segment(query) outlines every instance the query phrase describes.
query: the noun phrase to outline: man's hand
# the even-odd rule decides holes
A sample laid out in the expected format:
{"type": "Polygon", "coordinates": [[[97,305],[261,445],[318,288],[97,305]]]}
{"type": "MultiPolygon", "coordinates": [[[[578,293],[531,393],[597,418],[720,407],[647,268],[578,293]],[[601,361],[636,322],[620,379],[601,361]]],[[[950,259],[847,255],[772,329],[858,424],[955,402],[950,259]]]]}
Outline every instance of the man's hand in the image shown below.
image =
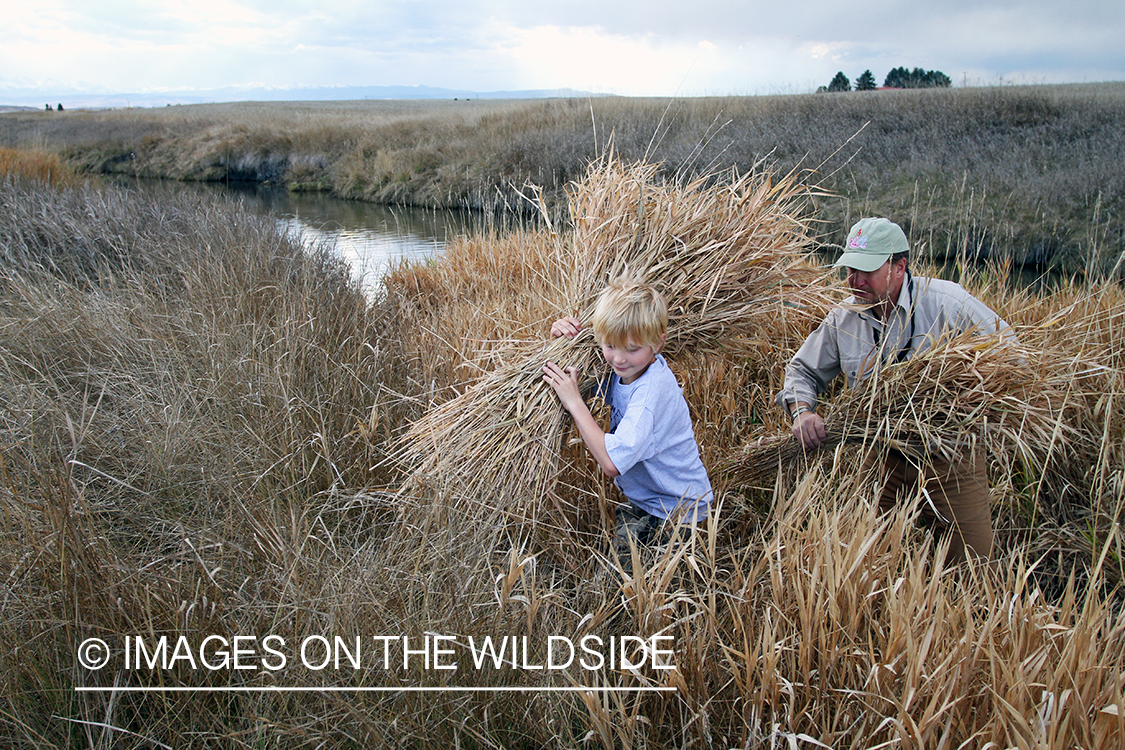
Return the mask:
{"type": "Polygon", "coordinates": [[[580,322],[576,317],[569,316],[558,320],[551,326],[551,334],[552,338],[563,336],[569,339],[574,338],[582,330],[582,326],[580,322]]]}
{"type": "Polygon", "coordinates": [[[794,420],[791,431],[801,442],[806,449],[812,450],[820,447],[826,440],[827,436],[823,419],[814,411],[805,411],[794,420]]]}

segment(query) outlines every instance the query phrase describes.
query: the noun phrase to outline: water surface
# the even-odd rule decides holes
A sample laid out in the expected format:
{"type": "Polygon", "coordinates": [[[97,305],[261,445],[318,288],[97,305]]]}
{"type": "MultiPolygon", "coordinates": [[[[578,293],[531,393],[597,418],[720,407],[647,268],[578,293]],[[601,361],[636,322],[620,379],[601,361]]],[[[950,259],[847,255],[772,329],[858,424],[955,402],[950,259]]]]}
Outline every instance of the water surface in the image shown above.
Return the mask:
{"type": "Polygon", "coordinates": [[[308,244],[326,243],[335,247],[352,266],[367,288],[375,289],[380,285],[382,276],[391,265],[401,259],[420,260],[440,254],[448,240],[469,231],[480,219],[470,212],[389,206],[341,199],[318,193],[292,193],[285,188],[250,184],[225,187],[224,191],[240,199],[252,209],[275,216],[284,229],[297,235],[308,244]]]}
{"type": "Polygon", "coordinates": [[[350,264],[365,287],[374,292],[381,286],[382,277],[391,265],[402,259],[420,260],[440,255],[449,239],[481,227],[483,219],[480,215],[467,211],[441,210],[389,206],[337,198],[321,193],[293,193],[282,187],[249,183],[195,183],[129,180],[128,188],[152,191],[198,191],[227,196],[239,201],[249,209],[275,218],[281,227],[297,236],[308,245],[325,245],[335,248],[350,264]]]}

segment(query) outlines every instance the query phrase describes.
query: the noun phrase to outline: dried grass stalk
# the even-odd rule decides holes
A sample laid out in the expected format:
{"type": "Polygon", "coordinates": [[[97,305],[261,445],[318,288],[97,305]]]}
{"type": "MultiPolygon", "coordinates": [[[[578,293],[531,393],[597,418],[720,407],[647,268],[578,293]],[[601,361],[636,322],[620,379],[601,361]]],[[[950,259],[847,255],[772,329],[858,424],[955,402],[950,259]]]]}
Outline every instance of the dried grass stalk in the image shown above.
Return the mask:
{"type": "MultiPolygon", "coordinates": [[[[574,230],[556,243],[564,294],[559,309],[576,311],[581,320],[588,322],[596,296],[610,280],[628,273],[658,287],[669,301],[670,321],[666,353],[734,351],[751,356],[767,337],[782,336],[787,327],[804,327],[822,315],[828,302],[820,268],[806,259],[811,230],[803,217],[810,189],[791,175],[777,180],[769,174],[733,175],[722,183],[711,176],[680,185],[660,181],[656,165],[641,164],[627,167],[610,157],[591,166],[588,176],[572,190],[570,208],[574,230]]],[[[417,481],[435,482],[458,494],[482,501],[524,519],[538,518],[558,476],[558,453],[569,427],[569,417],[541,376],[542,364],[549,359],[596,377],[605,374],[589,328],[573,340],[510,342],[502,354],[492,351],[500,366],[457,397],[430,410],[410,428],[398,456],[417,481]]]]}
{"type": "MultiPolygon", "coordinates": [[[[1027,465],[1043,467],[1051,454],[1090,445],[1092,437],[1079,428],[1087,402],[1082,386],[1087,376],[1102,371],[1099,365],[1053,349],[1038,349],[994,335],[985,338],[970,331],[943,337],[905,362],[884,368],[828,403],[824,415],[829,447],[845,442],[893,448],[918,461],[940,458],[949,461],[980,442],[994,451],[1014,451],[1027,465]]],[[[808,453],[791,434],[764,437],[731,455],[720,469],[737,485],[754,486],[808,453]]]]}

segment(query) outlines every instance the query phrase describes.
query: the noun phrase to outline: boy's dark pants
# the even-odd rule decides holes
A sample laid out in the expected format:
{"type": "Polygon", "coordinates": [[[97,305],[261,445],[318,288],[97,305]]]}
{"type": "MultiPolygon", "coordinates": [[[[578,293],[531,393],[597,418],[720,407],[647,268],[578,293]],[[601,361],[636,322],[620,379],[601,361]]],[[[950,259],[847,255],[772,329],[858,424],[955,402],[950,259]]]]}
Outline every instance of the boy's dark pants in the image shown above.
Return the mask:
{"type": "Polygon", "coordinates": [[[628,500],[615,508],[616,528],[614,543],[614,551],[621,566],[627,573],[631,572],[632,562],[629,539],[632,538],[637,549],[660,543],[668,534],[665,528],[665,519],[649,514],[631,501],[628,500]]]}

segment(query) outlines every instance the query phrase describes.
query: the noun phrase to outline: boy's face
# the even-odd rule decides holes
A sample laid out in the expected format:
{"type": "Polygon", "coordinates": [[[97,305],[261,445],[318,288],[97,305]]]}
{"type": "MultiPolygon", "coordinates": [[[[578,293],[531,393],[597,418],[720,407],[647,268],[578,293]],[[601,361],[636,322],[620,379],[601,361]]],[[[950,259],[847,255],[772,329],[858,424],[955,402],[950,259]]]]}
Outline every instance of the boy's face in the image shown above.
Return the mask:
{"type": "Polygon", "coordinates": [[[601,347],[603,355],[624,384],[630,384],[643,374],[652,363],[662,347],[664,342],[663,336],[659,345],[655,347],[647,345],[636,345],[631,340],[624,346],[614,346],[607,342],[602,342],[601,347]]]}

